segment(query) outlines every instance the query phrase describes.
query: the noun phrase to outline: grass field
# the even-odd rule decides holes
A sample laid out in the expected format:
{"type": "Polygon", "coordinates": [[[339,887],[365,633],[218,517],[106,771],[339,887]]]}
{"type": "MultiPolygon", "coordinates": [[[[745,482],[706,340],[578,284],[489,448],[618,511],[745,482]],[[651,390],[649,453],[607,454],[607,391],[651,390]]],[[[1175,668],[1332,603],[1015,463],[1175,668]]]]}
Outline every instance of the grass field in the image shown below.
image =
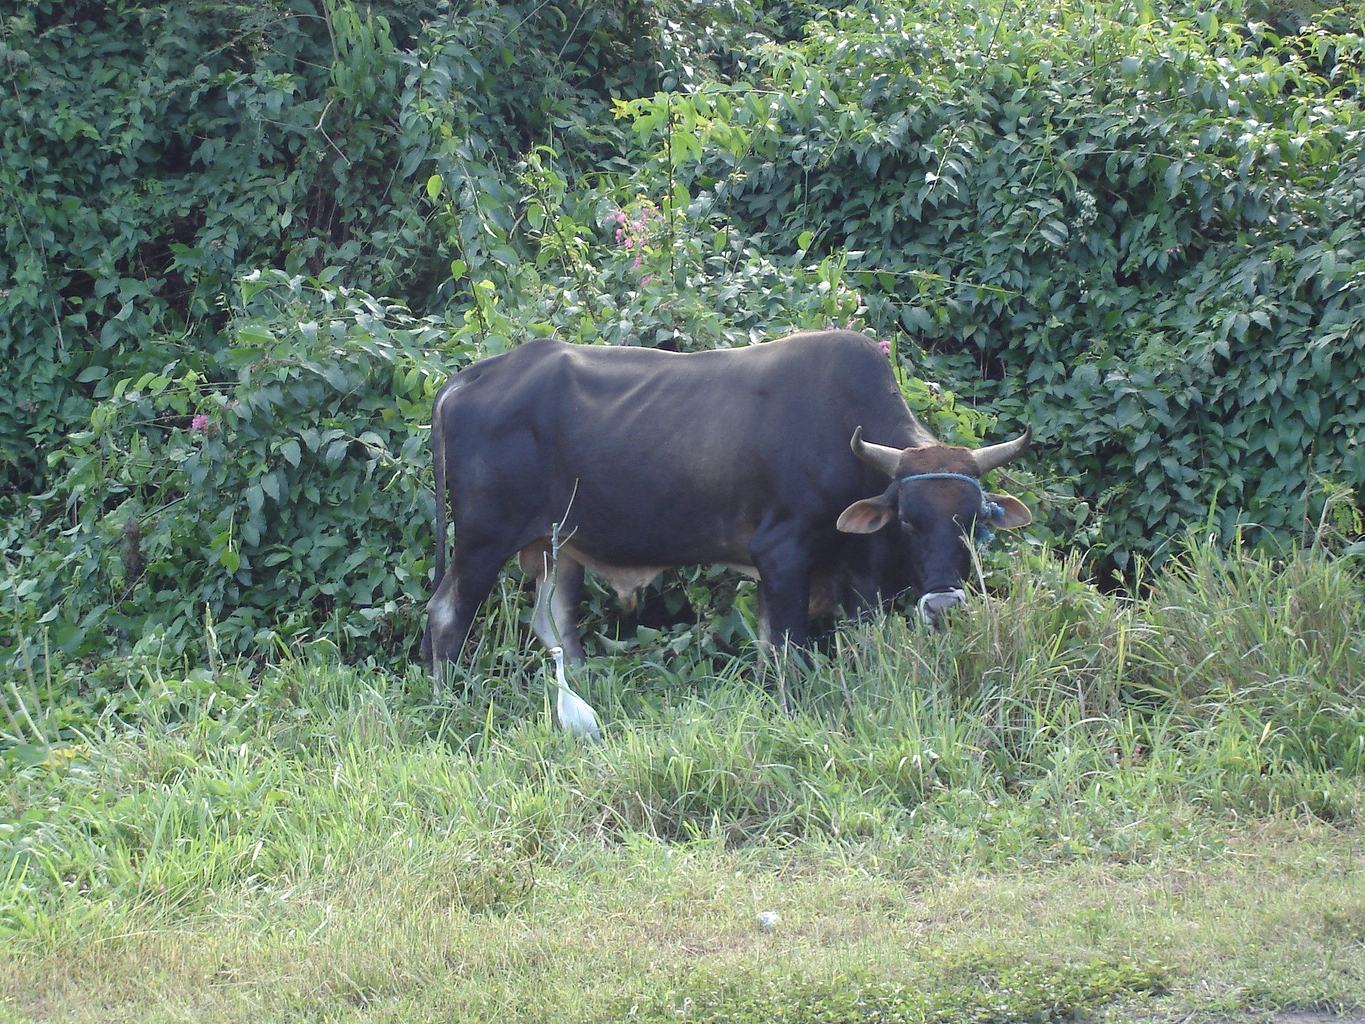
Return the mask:
{"type": "Polygon", "coordinates": [[[42,679],[7,683],[5,741],[43,757],[6,760],[0,847],[0,1021],[575,1021],[996,1022],[1048,1020],[1201,1021],[1266,1019],[1284,1010],[1360,1014],[1365,1002],[1365,624],[1360,576],[1345,563],[1309,553],[1282,563],[1194,546],[1132,603],[1101,595],[1056,561],[1022,568],[940,634],[895,618],[842,628],[808,671],[763,674],[752,657],[717,665],[596,659],[576,682],[601,713],[608,736],[601,746],[579,745],[550,727],[542,659],[497,625],[456,697],[435,703],[420,671],[336,665],[315,651],[251,677],[229,666],[176,670],[148,665],[116,707],[78,737],[52,744],[42,679]]]}

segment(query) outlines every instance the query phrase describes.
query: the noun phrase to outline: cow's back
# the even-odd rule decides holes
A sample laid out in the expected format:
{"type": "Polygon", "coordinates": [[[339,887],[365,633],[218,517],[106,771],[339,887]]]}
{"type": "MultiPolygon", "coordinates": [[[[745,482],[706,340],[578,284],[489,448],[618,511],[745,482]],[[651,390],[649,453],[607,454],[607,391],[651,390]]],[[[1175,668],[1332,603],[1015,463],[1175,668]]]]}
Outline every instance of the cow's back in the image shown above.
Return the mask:
{"type": "Polygon", "coordinates": [[[647,349],[573,345],[541,338],[467,368],[451,379],[438,398],[434,428],[446,430],[446,459],[458,526],[462,518],[495,516],[519,536],[539,535],[554,521],[577,531],[575,543],[616,561],[702,562],[743,560],[749,537],[765,515],[784,511],[832,526],[840,510],[875,483],[847,447],[855,427],[880,444],[911,445],[928,437],[906,408],[886,358],[874,343],[854,332],[818,330],[750,347],[683,354],[647,349]]]}

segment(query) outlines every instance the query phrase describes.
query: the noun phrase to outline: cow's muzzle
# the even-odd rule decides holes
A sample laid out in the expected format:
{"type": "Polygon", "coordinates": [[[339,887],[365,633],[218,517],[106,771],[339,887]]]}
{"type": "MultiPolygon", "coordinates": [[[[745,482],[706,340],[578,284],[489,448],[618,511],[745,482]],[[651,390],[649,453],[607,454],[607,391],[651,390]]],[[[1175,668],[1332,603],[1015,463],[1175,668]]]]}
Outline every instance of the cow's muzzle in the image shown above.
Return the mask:
{"type": "Polygon", "coordinates": [[[964,604],[966,600],[966,594],[960,587],[923,594],[917,605],[921,621],[930,626],[938,626],[949,609],[964,604]]]}

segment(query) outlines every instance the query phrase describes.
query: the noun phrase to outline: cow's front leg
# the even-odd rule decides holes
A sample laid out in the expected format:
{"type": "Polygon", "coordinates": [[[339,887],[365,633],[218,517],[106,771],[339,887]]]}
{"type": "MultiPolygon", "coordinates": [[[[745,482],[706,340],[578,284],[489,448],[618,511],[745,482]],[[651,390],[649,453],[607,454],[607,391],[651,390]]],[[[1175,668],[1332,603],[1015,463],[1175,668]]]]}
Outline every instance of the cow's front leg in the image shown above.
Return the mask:
{"type": "Polygon", "coordinates": [[[759,576],[759,638],[763,645],[780,648],[787,645],[799,647],[807,643],[810,588],[811,552],[803,537],[793,531],[776,530],[756,535],[750,546],[750,553],[759,576]]]}

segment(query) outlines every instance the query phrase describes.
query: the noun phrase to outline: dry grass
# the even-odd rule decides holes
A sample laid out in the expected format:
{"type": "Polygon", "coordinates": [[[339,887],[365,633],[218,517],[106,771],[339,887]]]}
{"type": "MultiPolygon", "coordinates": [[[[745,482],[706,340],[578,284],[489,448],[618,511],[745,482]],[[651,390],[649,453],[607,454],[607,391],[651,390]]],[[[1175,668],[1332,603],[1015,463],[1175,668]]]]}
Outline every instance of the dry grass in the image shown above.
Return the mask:
{"type": "Polygon", "coordinates": [[[1259,1007],[1359,1006],[1365,974],[1365,887],[1359,833],[1299,822],[1231,830],[1224,851],[1139,865],[1097,862],[1039,865],[1023,870],[858,870],[817,850],[727,849],[718,844],[569,847],[535,879],[519,904],[496,913],[470,913],[454,895],[439,863],[405,861],[401,841],[324,882],[266,892],[222,893],[213,909],[182,918],[154,905],[124,907],[5,954],[0,966],[3,1005],[20,1019],[84,1021],[268,1020],[403,1021],[583,1021],[620,1019],[634,1006],[664,1008],[723,986],[839,985],[840,979],[873,977],[925,988],[945,983],[962,958],[1037,966],[1126,962],[1161,966],[1170,992],[1125,1003],[1125,1019],[1140,1020],[1259,1007]],[[778,910],[780,923],[768,932],[754,922],[758,909],[778,910]]]}

